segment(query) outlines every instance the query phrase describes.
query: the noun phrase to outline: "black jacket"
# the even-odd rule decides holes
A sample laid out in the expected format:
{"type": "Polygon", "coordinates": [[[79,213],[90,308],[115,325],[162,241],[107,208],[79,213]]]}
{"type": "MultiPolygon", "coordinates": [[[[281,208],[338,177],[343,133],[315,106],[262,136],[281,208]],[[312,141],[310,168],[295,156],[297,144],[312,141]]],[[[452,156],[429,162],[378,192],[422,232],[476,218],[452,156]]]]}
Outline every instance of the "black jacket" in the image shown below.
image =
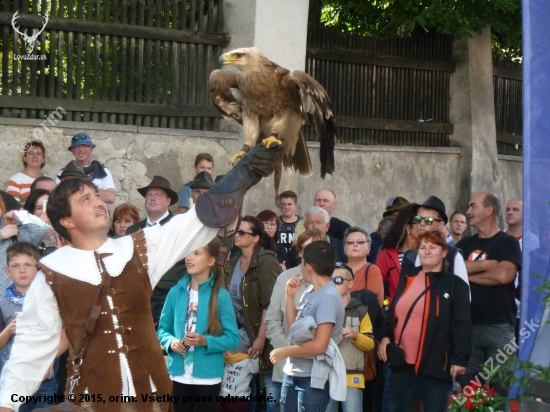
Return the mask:
{"type": "MultiPolygon", "coordinates": [[[[420,341],[425,343],[419,349],[417,360],[415,366],[416,373],[451,381],[450,368],[451,364],[467,367],[471,350],[470,339],[472,326],[470,313],[469,290],[468,286],[462,279],[448,271],[427,273],[426,286],[433,285],[431,289],[425,295],[427,304],[424,312],[423,327],[417,333],[426,335],[420,341]]],[[[394,316],[395,307],[407,287],[422,270],[419,266],[411,275],[401,277],[396,293],[389,311],[388,321],[389,325],[386,331],[386,336],[394,342],[395,314],[394,316]]]]}
{"type": "Polygon", "coordinates": [[[330,220],[330,225],[327,233],[331,238],[335,238],[341,241],[341,243],[344,239],[344,234],[346,229],[350,227],[350,224],[337,218],[333,217],[330,220]]]}

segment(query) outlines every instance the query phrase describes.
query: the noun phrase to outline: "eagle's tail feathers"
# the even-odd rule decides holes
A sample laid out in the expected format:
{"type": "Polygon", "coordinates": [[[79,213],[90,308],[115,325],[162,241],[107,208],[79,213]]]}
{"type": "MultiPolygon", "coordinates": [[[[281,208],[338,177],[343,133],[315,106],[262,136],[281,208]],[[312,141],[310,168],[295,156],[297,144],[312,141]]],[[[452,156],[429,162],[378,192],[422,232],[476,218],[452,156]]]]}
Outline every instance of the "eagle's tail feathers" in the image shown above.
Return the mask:
{"type": "Polygon", "coordinates": [[[310,158],[308,149],[302,132],[300,132],[299,138],[295,148],[295,152],[292,158],[292,162],[294,169],[298,171],[302,175],[307,177],[312,175],[312,166],[310,158]]]}
{"type": "Polygon", "coordinates": [[[328,172],[328,174],[332,174],[335,169],[334,154],[334,150],[335,142],[339,140],[333,118],[329,119],[323,119],[315,115],[315,118],[313,119],[320,143],[320,152],[319,150],[321,169],[321,177],[324,178],[328,172]]]}

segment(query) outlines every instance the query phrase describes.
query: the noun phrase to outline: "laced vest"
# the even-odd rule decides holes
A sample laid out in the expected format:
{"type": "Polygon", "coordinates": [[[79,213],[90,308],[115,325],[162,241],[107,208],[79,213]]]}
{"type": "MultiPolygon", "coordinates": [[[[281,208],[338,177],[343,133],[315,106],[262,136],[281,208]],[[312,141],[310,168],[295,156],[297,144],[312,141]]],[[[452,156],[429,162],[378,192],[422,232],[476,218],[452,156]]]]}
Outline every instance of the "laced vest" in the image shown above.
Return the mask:
{"type": "MultiPolygon", "coordinates": [[[[122,395],[122,362],[127,362],[130,373],[128,380],[134,388],[141,411],[153,411],[154,403],[142,400],[142,395],[152,395],[152,383],[158,396],[171,395],[172,384],[154,327],[150,305],[152,290],[147,270],[147,258],[144,234],[141,230],[133,235],[134,249],[132,257],[126,264],[121,274],[111,278],[111,283],[81,365],[79,384],[73,388],[77,404],[81,394],[100,395],[105,402],[92,402],[98,412],[109,412],[114,408],[108,397],[122,395]]],[[[67,378],[66,396],[70,388],[73,351],[77,351],[81,348],[86,324],[99,287],[58,273],[39,263],[39,267],[43,272],[54,293],[69,341],[71,354],[67,366],[67,378]]],[[[172,410],[172,405],[169,401],[160,404],[163,411],[172,410]]]]}

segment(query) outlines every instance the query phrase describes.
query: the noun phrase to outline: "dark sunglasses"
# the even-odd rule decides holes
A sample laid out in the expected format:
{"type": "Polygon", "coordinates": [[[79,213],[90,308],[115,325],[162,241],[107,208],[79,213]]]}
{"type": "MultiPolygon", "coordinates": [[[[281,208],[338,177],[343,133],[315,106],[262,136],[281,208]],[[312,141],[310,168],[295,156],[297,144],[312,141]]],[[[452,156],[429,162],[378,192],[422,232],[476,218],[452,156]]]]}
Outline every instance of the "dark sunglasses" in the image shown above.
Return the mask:
{"type": "Polygon", "coordinates": [[[433,224],[434,221],[440,222],[444,221],[441,219],[437,219],[429,217],[423,217],[416,215],[418,216],[414,216],[412,220],[412,223],[416,224],[420,224],[422,221],[423,219],[427,226],[433,224]]]}
{"type": "Polygon", "coordinates": [[[75,136],[71,139],[74,141],[82,140],[86,140],[89,138],[86,136],[75,136]]]}
{"type": "Polygon", "coordinates": [[[236,234],[240,235],[238,236],[242,236],[249,235],[254,236],[254,234],[249,232],[245,232],[244,230],[240,230],[236,231],[236,234]]]}
{"type": "Polygon", "coordinates": [[[351,279],[347,279],[341,276],[336,276],[332,278],[332,280],[336,285],[340,285],[344,283],[344,281],[351,281],[351,279]]]}

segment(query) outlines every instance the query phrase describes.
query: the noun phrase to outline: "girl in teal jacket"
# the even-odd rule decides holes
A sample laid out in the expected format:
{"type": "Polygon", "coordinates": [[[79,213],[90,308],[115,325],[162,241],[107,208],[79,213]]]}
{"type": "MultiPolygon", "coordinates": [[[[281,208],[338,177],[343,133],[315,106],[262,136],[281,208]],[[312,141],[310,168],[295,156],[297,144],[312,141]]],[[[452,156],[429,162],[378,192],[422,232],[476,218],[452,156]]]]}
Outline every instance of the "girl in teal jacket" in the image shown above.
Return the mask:
{"type": "Polygon", "coordinates": [[[161,315],[157,334],[160,342],[168,354],[168,370],[173,381],[174,410],[188,412],[215,410],[224,372],[224,352],[238,347],[240,340],[234,310],[229,293],[224,288],[224,271],[215,263],[222,242],[216,238],[205,247],[195,251],[185,259],[188,272],[169,292],[161,315]],[[188,401],[197,396],[197,401],[188,401]]]}

